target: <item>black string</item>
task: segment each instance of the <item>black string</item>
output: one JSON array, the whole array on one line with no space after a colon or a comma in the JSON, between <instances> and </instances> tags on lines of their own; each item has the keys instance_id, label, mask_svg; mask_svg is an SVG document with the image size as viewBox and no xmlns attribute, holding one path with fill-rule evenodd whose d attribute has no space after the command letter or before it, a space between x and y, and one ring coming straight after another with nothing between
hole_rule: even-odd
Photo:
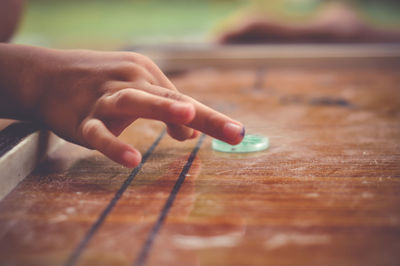
<instances>
[{"instance_id":1,"label":"black string","mask_svg":"<svg viewBox=\"0 0 400 266\"><path fill-rule=\"evenodd\" d=\"M193 162L206 136L206 135L202 134L197 143L195 147L192 151L175 184L161 212L159 217L151 231L139 254L139 255L134 263L135 266L143 266L146 262L149 253L156 236L160 229L178 193L180 188L184 181L187 174L190 169Z\"/></svg>"},{"instance_id":2,"label":"black string","mask_svg":"<svg viewBox=\"0 0 400 266\"><path fill-rule=\"evenodd\" d=\"M85 236L75 249L68 259L64 265L69 266L75 265L79 257L91 239L98 230L105 220L108 215L112 210L116 204L135 177L139 172L156 147L164 136L166 132L165 129L150 147L143 156L141 162L131 173L114 196L110 202L100 215L95 223L91 227L88 231Z\"/></svg>"}]
</instances>

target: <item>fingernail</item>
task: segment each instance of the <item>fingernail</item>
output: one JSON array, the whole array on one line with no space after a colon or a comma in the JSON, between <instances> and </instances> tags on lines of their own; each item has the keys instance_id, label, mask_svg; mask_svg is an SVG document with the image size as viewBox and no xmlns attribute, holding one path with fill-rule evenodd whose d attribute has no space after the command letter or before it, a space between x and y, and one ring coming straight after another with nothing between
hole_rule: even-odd
<instances>
[{"instance_id":1,"label":"fingernail","mask_svg":"<svg viewBox=\"0 0 400 266\"><path fill-rule=\"evenodd\" d=\"M175 102L171 104L170 109L171 113L177 116L183 117L186 116L186 115L190 108L190 104L181 102Z\"/></svg>"},{"instance_id":2,"label":"fingernail","mask_svg":"<svg viewBox=\"0 0 400 266\"><path fill-rule=\"evenodd\" d=\"M130 151L125 151L122 156L123 162L124 160L124 165L127 167L136 167L137 165L137 161L138 159L136 154Z\"/></svg>"},{"instance_id":3,"label":"fingernail","mask_svg":"<svg viewBox=\"0 0 400 266\"><path fill-rule=\"evenodd\" d=\"M242 130L240 134L240 135L243 139L245 135L245 127L242 127Z\"/></svg>"},{"instance_id":4,"label":"fingernail","mask_svg":"<svg viewBox=\"0 0 400 266\"><path fill-rule=\"evenodd\" d=\"M239 136L241 140L244 136L245 132L244 127L240 126L240 125L229 122L230 123L226 123L223 129L224 136L228 139L232 141L234 141L238 139Z\"/></svg>"}]
</instances>

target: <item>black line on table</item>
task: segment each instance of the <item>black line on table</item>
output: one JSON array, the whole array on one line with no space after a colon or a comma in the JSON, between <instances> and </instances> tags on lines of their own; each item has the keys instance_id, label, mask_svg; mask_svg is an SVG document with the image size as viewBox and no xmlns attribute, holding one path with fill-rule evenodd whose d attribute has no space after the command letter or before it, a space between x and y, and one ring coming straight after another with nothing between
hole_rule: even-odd
<instances>
[{"instance_id":1,"label":"black line on table","mask_svg":"<svg viewBox=\"0 0 400 266\"><path fill-rule=\"evenodd\" d=\"M193 150L192 151L176 182L157 220L155 224L149 234L137 258L134 263L135 266L141 266L145 264L149 253L153 243L171 207L178 193L180 188L184 181L187 174L190 169L193 162L206 136L205 134L202 134Z\"/></svg>"},{"instance_id":2,"label":"black line on table","mask_svg":"<svg viewBox=\"0 0 400 266\"><path fill-rule=\"evenodd\" d=\"M165 129L160 135L154 142L146 152L143 156L140 164L134 169L121 186L107 206L100 215L96 221L87 232L82 240L76 247L73 252L69 257L65 264L67 266L75 265L79 257L91 239L98 230L105 220L108 215L112 210L116 204L135 177L139 172L156 147L164 136L166 132Z\"/></svg>"}]
</instances>

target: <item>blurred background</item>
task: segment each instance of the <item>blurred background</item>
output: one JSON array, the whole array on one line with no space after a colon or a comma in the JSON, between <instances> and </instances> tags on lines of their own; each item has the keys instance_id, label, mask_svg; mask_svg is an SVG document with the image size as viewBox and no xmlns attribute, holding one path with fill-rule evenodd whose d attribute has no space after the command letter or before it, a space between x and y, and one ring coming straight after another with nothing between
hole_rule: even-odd
<instances>
[{"instance_id":1,"label":"blurred background","mask_svg":"<svg viewBox=\"0 0 400 266\"><path fill-rule=\"evenodd\" d=\"M59 0L28 0L26 4L24 17L16 36L13 42L63 48L76 47L102 49L116 49L131 43L188 42L202 42L207 40L213 30L219 22L237 10L245 6L246 2L238 0L215 1L181 0Z\"/></svg>"},{"instance_id":2,"label":"blurred background","mask_svg":"<svg viewBox=\"0 0 400 266\"><path fill-rule=\"evenodd\" d=\"M217 42L227 32L233 31L243 26L243 22L255 17L276 23L295 24L314 20L325 6L339 3L349 9L355 17L374 27L395 30L399 30L400 20L400 0L331 1L311 0L170 0L166 1L158 0L30 0L25 2L24 15L17 32L12 41L18 43L60 48L86 48L104 50L114 50L131 45L142 44L187 43L198 43Z\"/></svg>"}]
</instances>

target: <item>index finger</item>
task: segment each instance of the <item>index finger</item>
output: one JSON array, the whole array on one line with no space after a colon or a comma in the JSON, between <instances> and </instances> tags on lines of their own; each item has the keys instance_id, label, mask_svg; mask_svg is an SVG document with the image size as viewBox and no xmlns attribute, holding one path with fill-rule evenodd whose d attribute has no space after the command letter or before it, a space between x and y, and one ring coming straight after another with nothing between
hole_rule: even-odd
<instances>
[{"instance_id":1,"label":"index finger","mask_svg":"<svg viewBox=\"0 0 400 266\"><path fill-rule=\"evenodd\" d=\"M184 124L187 126L200 131L208 135L233 145L240 143L245 135L245 128L240 122L236 121L225 115L205 105L186 95L157 86L153 85L145 89L152 93L179 101L189 102L192 103L195 109L195 116L190 123Z\"/></svg>"},{"instance_id":2,"label":"index finger","mask_svg":"<svg viewBox=\"0 0 400 266\"><path fill-rule=\"evenodd\" d=\"M245 133L245 128L240 122L236 121L225 115L197 101L191 98L190 97L190 101L194 104L196 112L195 118L189 123L186 125L203 132L213 137L226 142L232 145L235 145L240 143L244 137Z\"/></svg>"}]
</instances>

